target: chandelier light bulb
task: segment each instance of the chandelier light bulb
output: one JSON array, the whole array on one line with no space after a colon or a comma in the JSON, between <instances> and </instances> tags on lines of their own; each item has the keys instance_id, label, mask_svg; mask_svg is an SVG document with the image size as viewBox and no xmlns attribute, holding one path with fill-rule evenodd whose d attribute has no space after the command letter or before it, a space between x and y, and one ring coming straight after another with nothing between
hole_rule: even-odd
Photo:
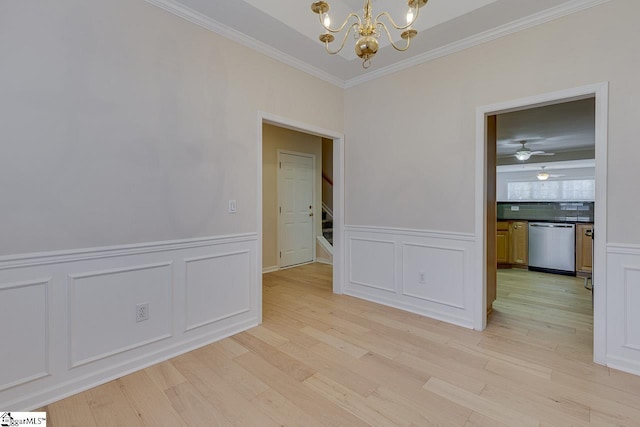
<instances>
[{"instance_id":1,"label":"chandelier light bulb","mask_svg":"<svg viewBox=\"0 0 640 427\"><path fill-rule=\"evenodd\" d=\"M331 20L329 14L327 13L328 14L324 14L323 23L325 27L330 27L331 23Z\"/></svg>"},{"instance_id":2,"label":"chandelier light bulb","mask_svg":"<svg viewBox=\"0 0 640 427\"><path fill-rule=\"evenodd\" d=\"M414 18L414 13L412 8L410 8L407 13L406 16L406 20L407 24L411 24L413 22Z\"/></svg>"}]
</instances>

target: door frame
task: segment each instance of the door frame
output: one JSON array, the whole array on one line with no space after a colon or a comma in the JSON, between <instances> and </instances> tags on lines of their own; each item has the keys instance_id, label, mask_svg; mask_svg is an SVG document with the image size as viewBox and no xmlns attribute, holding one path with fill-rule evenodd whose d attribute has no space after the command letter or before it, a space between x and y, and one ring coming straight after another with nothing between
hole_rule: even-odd
<instances>
[{"instance_id":1,"label":"door frame","mask_svg":"<svg viewBox=\"0 0 640 427\"><path fill-rule=\"evenodd\" d=\"M257 173L257 204L256 208L257 216L256 220L257 234L256 265L254 270L256 286L259 322L262 323L262 246L263 242L262 227L263 216L262 207L262 181L263 143L262 128L263 124L269 124L333 140L333 230L333 292L337 294L343 294L345 279L344 261L345 245L344 229L345 207L344 164L344 134L317 126L262 111L257 111L257 157L256 161Z\"/></svg>"},{"instance_id":2,"label":"door frame","mask_svg":"<svg viewBox=\"0 0 640 427\"><path fill-rule=\"evenodd\" d=\"M293 155L303 157L311 158L313 166L312 177L313 175L311 195L313 209L312 224L312 258L311 262L315 262L316 258L316 219L318 206L315 206L316 196L316 156L313 154L298 152L281 149L277 149L277 162L281 163L281 154ZM282 238L281 234L282 232L281 223L282 215L278 213L277 230L277 250L279 254L282 249L281 242ZM278 205L281 206L281 168L278 168L277 177L277 185L276 192L278 200ZM287 268L296 266L299 264L291 265L293 266L282 267L281 262L281 257L277 257L277 261L278 268Z\"/></svg>"},{"instance_id":3,"label":"door frame","mask_svg":"<svg viewBox=\"0 0 640 427\"><path fill-rule=\"evenodd\" d=\"M474 286L474 330L484 330L486 326L487 256L487 237L485 228L487 219L487 162L486 129L487 117L493 115L594 97L595 101L595 182L596 193L595 197L594 228L595 232L593 268L594 298L594 362L606 365L606 325L607 321L606 300L606 276L607 208L607 155L608 133L608 82L594 84L526 97L509 101L476 107L476 138L475 237L475 275L477 282Z\"/></svg>"}]
</instances>

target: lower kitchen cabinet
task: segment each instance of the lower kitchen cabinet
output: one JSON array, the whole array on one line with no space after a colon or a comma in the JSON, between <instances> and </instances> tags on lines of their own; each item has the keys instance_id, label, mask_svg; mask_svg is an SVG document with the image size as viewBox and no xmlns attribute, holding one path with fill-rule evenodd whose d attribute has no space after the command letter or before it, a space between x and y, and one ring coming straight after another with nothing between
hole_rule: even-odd
<instances>
[{"instance_id":1,"label":"lower kitchen cabinet","mask_svg":"<svg viewBox=\"0 0 640 427\"><path fill-rule=\"evenodd\" d=\"M497 224L496 251L497 264L500 265L509 264L510 260L510 246L509 225L509 221L498 221Z\"/></svg>"},{"instance_id":2,"label":"lower kitchen cabinet","mask_svg":"<svg viewBox=\"0 0 640 427\"><path fill-rule=\"evenodd\" d=\"M501 267L509 267L514 265L523 266L528 266L528 221L497 221L496 248L496 252L497 264Z\"/></svg>"},{"instance_id":3,"label":"lower kitchen cabinet","mask_svg":"<svg viewBox=\"0 0 640 427\"><path fill-rule=\"evenodd\" d=\"M510 245L510 254L509 263L513 265L528 266L528 221L509 221Z\"/></svg>"},{"instance_id":4,"label":"lower kitchen cabinet","mask_svg":"<svg viewBox=\"0 0 640 427\"><path fill-rule=\"evenodd\" d=\"M576 273L581 276L587 276L592 273L593 265L593 224L576 224Z\"/></svg>"}]
</instances>

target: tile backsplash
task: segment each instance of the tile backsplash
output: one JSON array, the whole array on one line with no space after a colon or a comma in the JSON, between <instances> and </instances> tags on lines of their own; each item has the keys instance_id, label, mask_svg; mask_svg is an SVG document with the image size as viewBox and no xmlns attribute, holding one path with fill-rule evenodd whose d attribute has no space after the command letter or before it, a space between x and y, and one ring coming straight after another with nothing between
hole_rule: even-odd
<instances>
[{"instance_id":1,"label":"tile backsplash","mask_svg":"<svg viewBox=\"0 0 640 427\"><path fill-rule=\"evenodd\" d=\"M498 202L497 207L497 219L512 220L558 221L567 222L593 222L594 218L594 202Z\"/></svg>"}]
</instances>

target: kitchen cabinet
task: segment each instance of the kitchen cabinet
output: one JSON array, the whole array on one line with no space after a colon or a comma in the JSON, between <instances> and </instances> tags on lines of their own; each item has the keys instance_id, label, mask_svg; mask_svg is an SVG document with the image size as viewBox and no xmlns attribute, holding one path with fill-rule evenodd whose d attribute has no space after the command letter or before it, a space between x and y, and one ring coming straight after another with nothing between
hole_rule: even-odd
<instances>
[{"instance_id":1,"label":"kitchen cabinet","mask_svg":"<svg viewBox=\"0 0 640 427\"><path fill-rule=\"evenodd\" d=\"M509 264L510 260L510 246L509 225L509 221L498 221L497 224L496 251L496 260L498 265Z\"/></svg>"},{"instance_id":2,"label":"kitchen cabinet","mask_svg":"<svg viewBox=\"0 0 640 427\"><path fill-rule=\"evenodd\" d=\"M576 224L576 273L580 276L588 276L592 273L593 265L593 224Z\"/></svg>"},{"instance_id":3,"label":"kitchen cabinet","mask_svg":"<svg viewBox=\"0 0 640 427\"><path fill-rule=\"evenodd\" d=\"M510 240L509 263L513 265L526 266L528 265L528 221L510 221L509 226Z\"/></svg>"}]
</instances>

